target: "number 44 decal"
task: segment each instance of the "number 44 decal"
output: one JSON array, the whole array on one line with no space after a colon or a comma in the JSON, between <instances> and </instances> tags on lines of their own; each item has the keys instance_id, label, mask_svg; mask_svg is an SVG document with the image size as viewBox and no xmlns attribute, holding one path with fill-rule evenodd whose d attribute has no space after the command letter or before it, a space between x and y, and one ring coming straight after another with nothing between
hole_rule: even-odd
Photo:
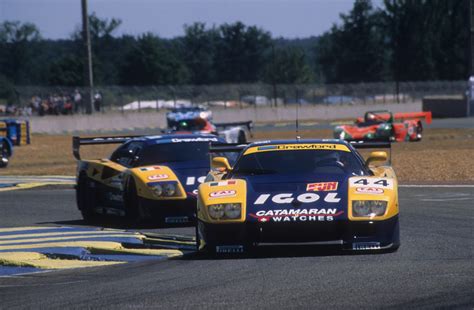
<instances>
[{"instance_id":1,"label":"number 44 decal","mask_svg":"<svg viewBox=\"0 0 474 310\"><path fill-rule=\"evenodd\" d=\"M393 181L392 179L380 178L351 178L350 181L350 186L353 187L370 187L375 188L392 189L393 187Z\"/></svg>"}]
</instances>

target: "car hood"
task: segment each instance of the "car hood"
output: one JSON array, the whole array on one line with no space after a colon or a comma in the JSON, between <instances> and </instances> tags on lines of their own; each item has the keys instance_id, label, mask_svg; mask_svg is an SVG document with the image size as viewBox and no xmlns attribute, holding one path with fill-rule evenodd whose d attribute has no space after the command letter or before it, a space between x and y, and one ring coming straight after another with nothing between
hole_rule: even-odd
<instances>
[{"instance_id":1,"label":"car hood","mask_svg":"<svg viewBox=\"0 0 474 310\"><path fill-rule=\"evenodd\" d=\"M178 178L188 195L196 196L196 192L198 187L204 180L206 176L210 169L210 165L209 161L205 160L205 161L191 161L182 162L166 163L165 165L171 168Z\"/></svg>"},{"instance_id":2,"label":"car hood","mask_svg":"<svg viewBox=\"0 0 474 310\"><path fill-rule=\"evenodd\" d=\"M347 219L348 191L348 179L351 175L340 174L325 175L303 174L297 175L264 175L245 177L247 184L247 219L250 221L269 222L326 221L331 221Z\"/></svg>"}]
</instances>

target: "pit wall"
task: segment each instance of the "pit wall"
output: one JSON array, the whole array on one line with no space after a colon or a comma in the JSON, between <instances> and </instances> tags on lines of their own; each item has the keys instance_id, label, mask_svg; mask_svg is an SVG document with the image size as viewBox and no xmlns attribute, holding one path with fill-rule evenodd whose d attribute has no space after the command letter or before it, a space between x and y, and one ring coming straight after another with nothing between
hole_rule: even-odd
<instances>
[{"instance_id":1,"label":"pit wall","mask_svg":"<svg viewBox=\"0 0 474 310\"><path fill-rule=\"evenodd\" d=\"M130 112L123 113L117 112L111 112L104 114L61 116L35 116L30 118L31 125L33 133L59 134L86 131L116 131L133 129L160 128L166 128L166 111L152 111ZM299 120L319 120L326 121L338 119L346 119L355 118L362 115L369 110L388 110L394 112L417 112L422 111L422 106L421 102L409 102L411 103L390 104L350 105L322 105L298 106L298 114ZM257 122L272 122L295 121L297 112L296 106L274 107L254 107L238 109L213 109L213 118L215 122L234 122L250 120Z\"/></svg>"}]
</instances>

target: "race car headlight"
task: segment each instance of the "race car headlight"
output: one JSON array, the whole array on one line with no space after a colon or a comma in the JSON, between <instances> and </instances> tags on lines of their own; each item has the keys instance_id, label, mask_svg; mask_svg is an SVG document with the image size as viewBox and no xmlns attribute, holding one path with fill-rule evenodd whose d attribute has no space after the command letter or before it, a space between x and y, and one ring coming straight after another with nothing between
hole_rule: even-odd
<instances>
[{"instance_id":1,"label":"race car headlight","mask_svg":"<svg viewBox=\"0 0 474 310\"><path fill-rule=\"evenodd\" d=\"M211 218L216 219L235 219L240 218L241 214L241 204L239 203L228 203L224 204L220 204L210 205L208 207L209 214Z\"/></svg>"},{"instance_id":2,"label":"race car headlight","mask_svg":"<svg viewBox=\"0 0 474 310\"><path fill-rule=\"evenodd\" d=\"M224 205L222 204L217 204L215 205L210 205L208 208L209 214L211 218L215 219L219 219L223 218L225 214Z\"/></svg>"},{"instance_id":3,"label":"race car headlight","mask_svg":"<svg viewBox=\"0 0 474 310\"><path fill-rule=\"evenodd\" d=\"M153 183L148 183L149 188L150 188L154 195L161 198L164 197L172 197L179 196L180 193L177 182L151 182Z\"/></svg>"},{"instance_id":4,"label":"race car headlight","mask_svg":"<svg viewBox=\"0 0 474 310\"><path fill-rule=\"evenodd\" d=\"M357 200L352 202L352 209L354 217L366 217L381 216L385 214L386 209L387 205L387 201L373 200Z\"/></svg>"},{"instance_id":5,"label":"race car headlight","mask_svg":"<svg viewBox=\"0 0 474 310\"><path fill-rule=\"evenodd\" d=\"M170 183L168 183L163 186L163 192L164 196L171 197L169 196L174 196L176 192L176 184Z\"/></svg>"},{"instance_id":6,"label":"race car headlight","mask_svg":"<svg viewBox=\"0 0 474 310\"><path fill-rule=\"evenodd\" d=\"M225 212L225 216L230 219L233 219L240 218L241 214L241 205L236 203L227 203L229 204L225 204L224 210Z\"/></svg>"},{"instance_id":7,"label":"race car headlight","mask_svg":"<svg viewBox=\"0 0 474 310\"><path fill-rule=\"evenodd\" d=\"M159 184L154 184L151 188L154 194L158 196L161 196L163 193L163 187Z\"/></svg>"}]
</instances>

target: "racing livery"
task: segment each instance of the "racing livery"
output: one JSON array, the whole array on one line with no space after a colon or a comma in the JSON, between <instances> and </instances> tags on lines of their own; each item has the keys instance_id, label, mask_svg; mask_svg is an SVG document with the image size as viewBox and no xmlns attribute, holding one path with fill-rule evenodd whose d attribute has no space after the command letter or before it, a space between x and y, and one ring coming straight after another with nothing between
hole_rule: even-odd
<instances>
[{"instance_id":1,"label":"racing livery","mask_svg":"<svg viewBox=\"0 0 474 310\"><path fill-rule=\"evenodd\" d=\"M432 118L431 112L393 113L386 111L368 111L363 118L358 118L353 125L343 125L334 127L334 138L338 139L342 139L350 141L396 141L400 142L405 141L421 141L423 129L422 118L430 125Z\"/></svg>"},{"instance_id":2,"label":"racing livery","mask_svg":"<svg viewBox=\"0 0 474 310\"><path fill-rule=\"evenodd\" d=\"M196 193L199 182L203 182L210 166L208 151L210 142L225 142L214 135L197 135L128 136L122 137L93 137L87 138L73 137L73 154L78 159L77 172L77 185L76 189L77 205L85 220L93 219L99 214L107 214L124 215L132 221L139 221L148 218L153 218L166 223L189 223L195 221ZM121 144L108 159L86 160L81 160L79 152L80 145L114 144Z\"/></svg>"},{"instance_id":3,"label":"racing livery","mask_svg":"<svg viewBox=\"0 0 474 310\"><path fill-rule=\"evenodd\" d=\"M223 138L227 143L246 143L252 135L252 129L253 125L252 121L225 123L212 123L212 112L201 107L195 107L193 108L179 108L167 113L167 124L169 132L182 133L208 133L217 135Z\"/></svg>"},{"instance_id":4,"label":"racing livery","mask_svg":"<svg viewBox=\"0 0 474 310\"><path fill-rule=\"evenodd\" d=\"M205 182L199 186L198 197L196 236L199 250L214 253L226 253L243 252L255 246L291 244L335 245L350 250L395 250L399 247L398 196L396 175L390 165L372 166L375 161L387 161L387 153L380 151L372 152L366 162L355 148L390 147L390 143L358 143L353 145L341 140L299 140L295 141L267 141L246 146L211 146L211 152L240 152L232 168L226 157L213 157L212 168Z\"/></svg>"}]
</instances>

